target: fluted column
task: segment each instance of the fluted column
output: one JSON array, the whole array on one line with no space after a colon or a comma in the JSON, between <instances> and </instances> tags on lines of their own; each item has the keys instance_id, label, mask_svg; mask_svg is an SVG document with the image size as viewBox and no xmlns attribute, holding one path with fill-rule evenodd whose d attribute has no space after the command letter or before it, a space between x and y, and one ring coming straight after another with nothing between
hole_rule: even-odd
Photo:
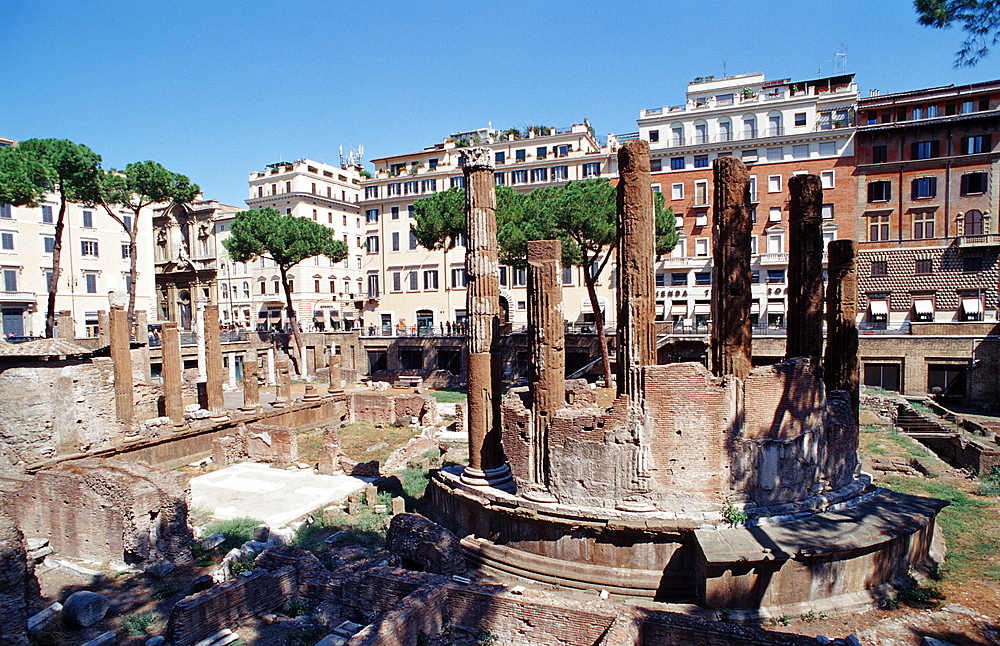
<instances>
[{"instance_id":1,"label":"fluted column","mask_svg":"<svg viewBox=\"0 0 1000 646\"><path fill-rule=\"evenodd\" d=\"M164 415L170 418L175 425L182 425L184 409L182 398L183 366L182 368L179 330L175 321L168 321L162 325L162 343L161 347L162 367L161 371L163 384L164 408Z\"/></svg>"},{"instance_id":2,"label":"fluted column","mask_svg":"<svg viewBox=\"0 0 1000 646\"><path fill-rule=\"evenodd\" d=\"M471 148L461 153L466 187L466 251L468 350L468 399L469 465L461 476L466 483L483 486L510 487L513 483L509 470L504 462L500 434L500 407L502 383L501 358L499 347L499 322L500 318L496 205L491 150L484 148Z\"/></svg>"},{"instance_id":3,"label":"fluted column","mask_svg":"<svg viewBox=\"0 0 1000 646\"><path fill-rule=\"evenodd\" d=\"M544 488L548 486L548 428L553 414L565 405L565 330L561 275L562 246L559 239L527 242L527 264L528 332L531 360L529 368L529 384L532 397L532 436L529 450L530 468L529 474L534 484ZM524 496L535 500L555 501L548 492L523 492Z\"/></svg>"},{"instance_id":4,"label":"fluted column","mask_svg":"<svg viewBox=\"0 0 1000 646\"><path fill-rule=\"evenodd\" d=\"M655 364L656 343L654 323L655 317L655 218L650 178L649 145L645 140L633 140L625 143L618 151L619 174L617 216L618 238L617 260L618 282L618 317L617 328L619 340L617 390L618 396L627 395L634 403L642 399L642 367Z\"/></svg>"},{"instance_id":5,"label":"fluted column","mask_svg":"<svg viewBox=\"0 0 1000 646\"><path fill-rule=\"evenodd\" d=\"M713 229L714 251L712 313L712 371L717 376L734 376L744 380L749 374L752 366L750 311L751 296L750 267L750 241L752 223L749 206L749 176L743 162L733 157L718 157L713 164Z\"/></svg>"},{"instance_id":6,"label":"fluted column","mask_svg":"<svg viewBox=\"0 0 1000 646\"><path fill-rule=\"evenodd\" d=\"M824 377L827 393L840 389L850 393L856 420L859 412L859 370L858 351L859 345L857 324L858 304L858 278L856 264L856 244L852 239L831 241L828 252L828 267L829 285L826 298L827 341L824 362Z\"/></svg>"},{"instance_id":7,"label":"fluted column","mask_svg":"<svg viewBox=\"0 0 1000 646\"><path fill-rule=\"evenodd\" d=\"M786 333L786 358L801 357L821 357L823 345L823 324L824 312L823 281L822 190L820 179L815 175L792 176L788 182L790 195L789 214L788 314Z\"/></svg>"},{"instance_id":8,"label":"fluted column","mask_svg":"<svg viewBox=\"0 0 1000 646\"><path fill-rule=\"evenodd\" d=\"M204 306L204 325L206 368L206 408L214 413L221 413L225 411L225 405L223 395L223 382L224 378L222 360L219 315L219 306L214 304Z\"/></svg>"},{"instance_id":9,"label":"fluted column","mask_svg":"<svg viewBox=\"0 0 1000 646\"><path fill-rule=\"evenodd\" d=\"M110 354L113 366L114 386L116 417L117 421L130 425L134 417L134 395L128 314L121 305L112 305L109 318L110 338Z\"/></svg>"}]
</instances>

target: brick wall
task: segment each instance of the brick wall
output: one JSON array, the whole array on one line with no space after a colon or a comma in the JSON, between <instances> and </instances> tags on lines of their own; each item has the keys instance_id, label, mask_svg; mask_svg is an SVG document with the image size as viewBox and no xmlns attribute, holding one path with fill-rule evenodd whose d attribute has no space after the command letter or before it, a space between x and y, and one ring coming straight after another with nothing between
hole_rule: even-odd
<instances>
[{"instance_id":1,"label":"brick wall","mask_svg":"<svg viewBox=\"0 0 1000 646\"><path fill-rule=\"evenodd\" d=\"M294 595L297 583L295 568L291 566L285 566L272 573L259 568L240 575L235 579L177 601L170 614L166 631L172 646L189 646L224 628L231 628L247 618L281 607Z\"/></svg>"}]
</instances>

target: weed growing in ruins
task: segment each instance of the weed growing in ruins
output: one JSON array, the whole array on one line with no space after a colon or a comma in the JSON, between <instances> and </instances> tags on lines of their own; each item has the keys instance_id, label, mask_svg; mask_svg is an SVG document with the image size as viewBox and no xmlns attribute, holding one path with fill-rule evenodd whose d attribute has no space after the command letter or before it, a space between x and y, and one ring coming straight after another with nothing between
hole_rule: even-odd
<instances>
[{"instance_id":1,"label":"weed growing in ruins","mask_svg":"<svg viewBox=\"0 0 1000 646\"><path fill-rule=\"evenodd\" d=\"M153 599L162 600L174 595L180 590L174 582L168 581L158 581L154 587L154 591L152 595Z\"/></svg>"},{"instance_id":2,"label":"weed growing in ruins","mask_svg":"<svg viewBox=\"0 0 1000 646\"><path fill-rule=\"evenodd\" d=\"M137 615L128 615L124 617L121 624L122 632L125 636L137 636L144 635L148 629L156 623L157 619L156 613L149 612Z\"/></svg>"},{"instance_id":3,"label":"weed growing in ruins","mask_svg":"<svg viewBox=\"0 0 1000 646\"><path fill-rule=\"evenodd\" d=\"M749 516L745 511L734 506L731 501L727 501L722 512L722 516L726 523L732 526L736 526L745 523L749 520Z\"/></svg>"},{"instance_id":4,"label":"weed growing in ruins","mask_svg":"<svg viewBox=\"0 0 1000 646\"><path fill-rule=\"evenodd\" d=\"M215 561L211 553L205 550L200 543L194 543L191 549L193 558L198 567L206 567L214 565Z\"/></svg>"},{"instance_id":5,"label":"weed growing in ruins","mask_svg":"<svg viewBox=\"0 0 1000 646\"><path fill-rule=\"evenodd\" d=\"M431 395L440 403L456 403L466 401L467 397L467 392L459 390L441 389L443 390L436 390L429 393Z\"/></svg>"},{"instance_id":6,"label":"weed growing in ruins","mask_svg":"<svg viewBox=\"0 0 1000 646\"><path fill-rule=\"evenodd\" d=\"M1000 466L994 464L989 471L981 477L981 483L977 491L978 495L993 497L1000 497Z\"/></svg>"},{"instance_id":7,"label":"weed growing in ruins","mask_svg":"<svg viewBox=\"0 0 1000 646\"><path fill-rule=\"evenodd\" d=\"M408 509L413 509L415 505L423 496L429 481L428 470L409 467L402 472L402 486Z\"/></svg>"},{"instance_id":8,"label":"weed growing in ruins","mask_svg":"<svg viewBox=\"0 0 1000 646\"><path fill-rule=\"evenodd\" d=\"M488 631L485 631L479 635L476 642L476 646L496 646L498 643L498 639L496 635Z\"/></svg>"},{"instance_id":9,"label":"weed growing in ruins","mask_svg":"<svg viewBox=\"0 0 1000 646\"><path fill-rule=\"evenodd\" d=\"M30 646L67 646L75 641L75 637L69 630L57 622L53 622L44 628L40 630L29 633L29 642Z\"/></svg>"},{"instance_id":10,"label":"weed growing in ruins","mask_svg":"<svg viewBox=\"0 0 1000 646\"><path fill-rule=\"evenodd\" d=\"M829 617L823 612L818 613L812 610L800 616L801 620L807 623L810 623L814 621L823 620Z\"/></svg>"},{"instance_id":11,"label":"weed growing in ruins","mask_svg":"<svg viewBox=\"0 0 1000 646\"><path fill-rule=\"evenodd\" d=\"M204 526L203 534L221 533L226 536L226 540L217 549L221 552L226 552L243 544L248 541L253 540L254 534L254 527L265 522L259 519L242 517L229 520L220 521Z\"/></svg>"},{"instance_id":12,"label":"weed growing in ruins","mask_svg":"<svg viewBox=\"0 0 1000 646\"><path fill-rule=\"evenodd\" d=\"M298 599L289 603L287 609L288 616L296 617L310 614L312 609L311 603L304 599Z\"/></svg>"},{"instance_id":13,"label":"weed growing in ruins","mask_svg":"<svg viewBox=\"0 0 1000 646\"><path fill-rule=\"evenodd\" d=\"M296 629L289 635L288 640L289 646L314 646L317 642L325 636L326 632L322 627L315 625L309 624Z\"/></svg>"},{"instance_id":14,"label":"weed growing in ruins","mask_svg":"<svg viewBox=\"0 0 1000 646\"><path fill-rule=\"evenodd\" d=\"M786 613L782 615L770 618L771 625L778 626L785 626L789 625L792 619L790 615Z\"/></svg>"},{"instance_id":15,"label":"weed growing in ruins","mask_svg":"<svg viewBox=\"0 0 1000 646\"><path fill-rule=\"evenodd\" d=\"M231 575L235 577L244 572L247 572L255 568L255 558L252 554L247 556L242 558L232 560L228 562L228 568Z\"/></svg>"}]
</instances>

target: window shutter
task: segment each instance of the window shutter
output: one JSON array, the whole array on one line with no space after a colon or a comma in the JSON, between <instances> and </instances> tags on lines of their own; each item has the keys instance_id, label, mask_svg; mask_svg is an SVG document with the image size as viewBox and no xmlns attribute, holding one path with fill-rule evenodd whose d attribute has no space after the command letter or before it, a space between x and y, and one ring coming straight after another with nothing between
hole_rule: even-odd
<instances>
[{"instance_id":1,"label":"window shutter","mask_svg":"<svg viewBox=\"0 0 1000 646\"><path fill-rule=\"evenodd\" d=\"M918 157L918 144L918 142L911 143L911 159L917 159Z\"/></svg>"},{"instance_id":2,"label":"window shutter","mask_svg":"<svg viewBox=\"0 0 1000 646\"><path fill-rule=\"evenodd\" d=\"M938 145L941 143L937 140L931 141L931 157L939 157L940 146Z\"/></svg>"},{"instance_id":3,"label":"window shutter","mask_svg":"<svg viewBox=\"0 0 1000 646\"><path fill-rule=\"evenodd\" d=\"M964 195L969 193L969 189L971 174L966 174L961 176L960 187L960 193Z\"/></svg>"},{"instance_id":4,"label":"window shutter","mask_svg":"<svg viewBox=\"0 0 1000 646\"><path fill-rule=\"evenodd\" d=\"M928 177L929 185L929 196L932 197L936 196L937 192L937 177Z\"/></svg>"},{"instance_id":5,"label":"window shutter","mask_svg":"<svg viewBox=\"0 0 1000 646\"><path fill-rule=\"evenodd\" d=\"M921 180L919 178L912 180L911 185L911 199L917 199L919 195L919 185Z\"/></svg>"}]
</instances>

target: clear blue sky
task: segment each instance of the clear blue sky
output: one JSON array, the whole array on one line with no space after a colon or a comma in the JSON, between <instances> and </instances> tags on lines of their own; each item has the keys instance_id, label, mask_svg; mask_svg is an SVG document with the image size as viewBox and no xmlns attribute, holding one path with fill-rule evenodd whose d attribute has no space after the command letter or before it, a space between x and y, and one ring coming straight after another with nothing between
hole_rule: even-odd
<instances>
[{"instance_id":1,"label":"clear blue sky","mask_svg":"<svg viewBox=\"0 0 1000 646\"><path fill-rule=\"evenodd\" d=\"M337 164L339 150L365 145L365 159L413 151L437 142L452 132L486 126L567 125L588 117L598 133L634 132L639 108L682 103L687 82L695 77L761 71L769 78L807 79L838 72L835 53L846 46L848 71L855 73L863 95L875 87L884 93L952 83L959 84L1000 78L1000 47L974 68L954 69L951 65L965 35L960 29L938 30L918 26L911 0L782 0L623 2L399 2L301 1L285 3L221 0L41 2L34 0L0 0L4 53L1 62L0 134L18 139L49 136L84 143L103 156L105 167L122 167L130 161L154 159L200 183L207 197L243 207L248 174L274 161L310 158Z\"/></svg>"}]
</instances>

